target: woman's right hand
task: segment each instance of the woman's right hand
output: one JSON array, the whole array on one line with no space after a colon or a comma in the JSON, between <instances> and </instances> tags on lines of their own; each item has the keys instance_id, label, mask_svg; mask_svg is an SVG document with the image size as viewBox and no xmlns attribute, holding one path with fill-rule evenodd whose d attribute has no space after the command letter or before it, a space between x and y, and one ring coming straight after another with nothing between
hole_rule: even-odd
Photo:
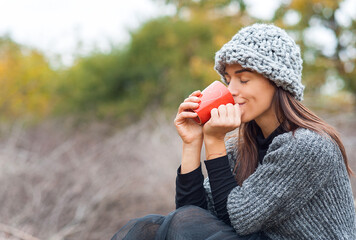
<instances>
[{"instance_id":1,"label":"woman's right hand","mask_svg":"<svg viewBox=\"0 0 356 240\"><path fill-rule=\"evenodd\" d=\"M180 104L176 117L174 121L177 131L180 136L182 140L185 144L190 144L195 142L200 143L203 141L203 127L193 120L198 116L195 112L191 111L199 107L201 91L199 90L194 92Z\"/></svg>"}]
</instances>

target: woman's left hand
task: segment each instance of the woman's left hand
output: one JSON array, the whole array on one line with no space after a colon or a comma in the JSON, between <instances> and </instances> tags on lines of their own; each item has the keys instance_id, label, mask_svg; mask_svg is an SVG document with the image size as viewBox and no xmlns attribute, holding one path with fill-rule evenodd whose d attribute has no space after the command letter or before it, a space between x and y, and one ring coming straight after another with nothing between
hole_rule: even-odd
<instances>
[{"instance_id":1,"label":"woman's left hand","mask_svg":"<svg viewBox=\"0 0 356 240\"><path fill-rule=\"evenodd\" d=\"M229 103L230 104L218 106L218 109L215 108L211 110L211 117L209 121L203 126L204 141L208 140L211 141L211 140L224 141L225 135L229 132L239 127L241 123L241 112L238 104L233 105Z\"/></svg>"}]
</instances>

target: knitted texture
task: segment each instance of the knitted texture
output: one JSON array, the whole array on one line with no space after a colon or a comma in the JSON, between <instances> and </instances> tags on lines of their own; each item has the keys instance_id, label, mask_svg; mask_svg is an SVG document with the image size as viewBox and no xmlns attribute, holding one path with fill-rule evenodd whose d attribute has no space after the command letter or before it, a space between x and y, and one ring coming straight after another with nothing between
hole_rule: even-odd
<instances>
[{"instance_id":1,"label":"knitted texture","mask_svg":"<svg viewBox=\"0 0 356 240\"><path fill-rule=\"evenodd\" d=\"M227 202L227 208L232 225L238 234L243 235L263 230L267 236L274 240L285 239L356 239L356 221L353 197L350 183L345 165L340 151L337 145L329 139L309 130L299 128L294 135L290 132L278 136L274 139L269 148L263 162L249 178L244 181L242 186L235 187L229 194ZM227 145L228 157L236 156L236 146ZM209 189L209 185L205 183L205 188ZM212 197L207 198L212 202Z\"/></svg>"},{"instance_id":2,"label":"knitted texture","mask_svg":"<svg viewBox=\"0 0 356 240\"><path fill-rule=\"evenodd\" d=\"M283 30L273 25L263 24L256 24L243 28L227 43L215 54L215 69L221 76L222 80L226 82L224 74L226 64L232 64L236 63L240 64L243 68L247 68L256 71L275 83L278 86L291 93L297 100L302 101L304 88L301 82L302 70L302 60L299 47L291 37Z\"/></svg>"}]
</instances>

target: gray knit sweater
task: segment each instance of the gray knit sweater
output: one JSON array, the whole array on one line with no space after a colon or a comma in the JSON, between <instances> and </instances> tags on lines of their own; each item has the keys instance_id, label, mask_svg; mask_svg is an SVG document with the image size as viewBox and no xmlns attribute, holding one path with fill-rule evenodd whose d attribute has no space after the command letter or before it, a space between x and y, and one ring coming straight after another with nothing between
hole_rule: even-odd
<instances>
[{"instance_id":1,"label":"gray knit sweater","mask_svg":"<svg viewBox=\"0 0 356 240\"><path fill-rule=\"evenodd\" d=\"M309 130L303 129L298 129L293 137L291 132L285 133L276 137L270 145L262 163L249 178L244 181L242 187L238 186L233 189L228 196L227 207L231 223L238 234L244 235L259 231L263 231L266 235L272 239L356 239L356 219L353 196L350 183L342 155L337 145L329 139ZM231 167L233 167L237 154L236 147L236 139L231 139L226 142L226 146ZM212 198L208 178L204 184L208 197L208 207L214 213Z\"/></svg>"}]
</instances>

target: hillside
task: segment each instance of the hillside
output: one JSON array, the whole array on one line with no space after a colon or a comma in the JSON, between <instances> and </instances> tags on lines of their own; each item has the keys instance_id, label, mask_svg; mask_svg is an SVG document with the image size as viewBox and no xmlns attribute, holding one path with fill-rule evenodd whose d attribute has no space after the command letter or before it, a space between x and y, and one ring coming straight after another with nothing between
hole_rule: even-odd
<instances>
[{"instance_id":1,"label":"hillside","mask_svg":"<svg viewBox=\"0 0 356 240\"><path fill-rule=\"evenodd\" d=\"M155 118L147 116L143 120L120 131L104 122L74 124L71 120L47 121L39 126L26 129L21 123L14 123L11 128L1 127L2 136L0 143L0 181L2 186L0 190L0 223L28 233L40 239L56 240L61 239L110 239L117 229L130 219L152 213L165 214L174 209L174 189L176 169L179 165L181 145L180 140L174 128L172 119L161 116ZM356 170L356 121L354 115L325 116L328 122L334 125L341 133L352 167ZM354 194L356 192L356 177L352 181Z\"/></svg>"}]
</instances>

